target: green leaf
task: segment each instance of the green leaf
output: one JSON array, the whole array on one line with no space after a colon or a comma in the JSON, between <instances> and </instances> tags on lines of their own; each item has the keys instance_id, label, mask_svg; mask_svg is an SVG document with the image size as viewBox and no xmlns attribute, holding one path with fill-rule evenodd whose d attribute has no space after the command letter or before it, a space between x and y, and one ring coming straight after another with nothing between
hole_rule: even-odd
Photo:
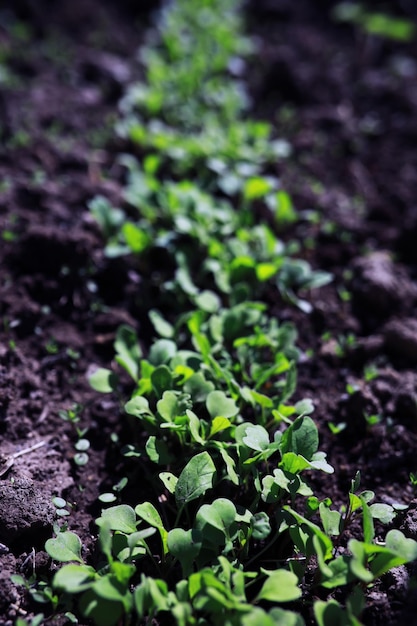
<instances>
[{"instance_id":1,"label":"green leaf","mask_svg":"<svg viewBox=\"0 0 417 626\"><path fill-rule=\"evenodd\" d=\"M219 451L222 458L226 466L226 470L228 479L235 485L239 485L239 477L235 470L236 464L233 458L227 452L224 447L219 447Z\"/></svg>"},{"instance_id":2,"label":"green leaf","mask_svg":"<svg viewBox=\"0 0 417 626\"><path fill-rule=\"evenodd\" d=\"M338 511L330 509L326 504L322 502L319 506L319 510L321 519L325 533L330 536L339 536L341 529L341 523L342 519L341 515Z\"/></svg>"},{"instance_id":3,"label":"green leaf","mask_svg":"<svg viewBox=\"0 0 417 626\"><path fill-rule=\"evenodd\" d=\"M152 391L152 386L151 382L150 377L152 373L155 368L148 360L142 359L140 365L140 376L137 387L135 391L135 395L149 395Z\"/></svg>"},{"instance_id":4,"label":"green leaf","mask_svg":"<svg viewBox=\"0 0 417 626\"><path fill-rule=\"evenodd\" d=\"M267 396L249 388L245 386L241 388L240 392L243 399L248 402L253 406L257 405L266 408L272 408L274 405L272 399Z\"/></svg>"},{"instance_id":5,"label":"green leaf","mask_svg":"<svg viewBox=\"0 0 417 626\"><path fill-rule=\"evenodd\" d=\"M184 577L188 577L192 572L192 564L200 552L202 545L202 534L200 530L196 529L191 529L187 531L181 528L175 528L168 532L167 544L169 552L179 560L183 569L183 573Z\"/></svg>"},{"instance_id":6,"label":"green leaf","mask_svg":"<svg viewBox=\"0 0 417 626\"><path fill-rule=\"evenodd\" d=\"M370 509L363 496L361 496L363 512L362 515L363 519L363 523L364 541L369 544L373 542L375 536L374 525Z\"/></svg>"},{"instance_id":7,"label":"green leaf","mask_svg":"<svg viewBox=\"0 0 417 626\"><path fill-rule=\"evenodd\" d=\"M297 474L306 469L310 467L310 463L304 457L293 452L286 452L283 456L281 461L279 465L285 471L291 474Z\"/></svg>"},{"instance_id":8,"label":"green leaf","mask_svg":"<svg viewBox=\"0 0 417 626\"><path fill-rule=\"evenodd\" d=\"M158 529L164 529L164 525L160 516L157 510L154 505L149 502L145 502L141 504L139 504L135 507L135 511L138 517L139 517L145 521L150 525Z\"/></svg>"},{"instance_id":9,"label":"green leaf","mask_svg":"<svg viewBox=\"0 0 417 626\"><path fill-rule=\"evenodd\" d=\"M102 520L100 524L99 531L99 541L101 550L106 557L108 563L112 563L113 559L112 549L113 535L110 528L110 520Z\"/></svg>"},{"instance_id":10,"label":"green leaf","mask_svg":"<svg viewBox=\"0 0 417 626\"><path fill-rule=\"evenodd\" d=\"M254 177L248 179L245 183L243 192L246 200L253 200L258 199L263 197L271 190L272 186L271 182L265 178L259 177Z\"/></svg>"},{"instance_id":11,"label":"green leaf","mask_svg":"<svg viewBox=\"0 0 417 626\"><path fill-rule=\"evenodd\" d=\"M392 522L396 515L395 511L391 505L379 503L376 503L369 506L370 513L374 519L377 519L383 523L388 524Z\"/></svg>"},{"instance_id":12,"label":"green leaf","mask_svg":"<svg viewBox=\"0 0 417 626\"><path fill-rule=\"evenodd\" d=\"M207 452L203 452L191 458L179 476L175 489L175 496L177 504L181 506L203 495L207 490L213 486L213 482L216 469L214 464L210 456Z\"/></svg>"},{"instance_id":13,"label":"green leaf","mask_svg":"<svg viewBox=\"0 0 417 626\"><path fill-rule=\"evenodd\" d=\"M194 370L190 367L186 365L180 364L175 364L174 368L173 362L175 361L175 357L171 361L170 367L171 365L173 375L176 380L176 384L180 386L185 385L189 379L195 375Z\"/></svg>"},{"instance_id":14,"label":"green leaf","mask_svg":"<svg viewBox=\"0 0 417 626\"><path fill-rule=\"evenodd\" d=\"M89 377L89 383L92 388L96 391L103 393L111 393L117 388L117 384L118 380L116 375L112 371L105 368L97 368Z\"/></svg>"},{"instance_id":15,"label":"green leaf","mask_svg":"<svg viewBox=\"0 0 417 626\"><path fill-rule=\"evenodd\" d=\"M275 607L270 610L269 615L274 621L274 626L305 626L304 620L301 615L295 612L282 609L278 607ZM259 621L258 624L254 624L254 626L259 626Z\"/></svg>"},{"instance_id":16,"label":"green leaf","mask_svg":"<svg viewBox=\"0 0 417 626\"><path fill-rule=\"evenodd\" d=\"M124 408L127 414L137 417L141 417L143 415L151 415L151 413L148 400L142 396L135 396L125 404Z\"/></svg>"},{"instance_id":17,"label":"green leaf","mask_svg":"<svg viewBox=\"0 0 417 626\"><path fill-rule=\"evenodd\" d=\"M78 561L79 563L83 563L83 559L81 557L81 542L79 538L75 533L68 531L63 531L58 534L56 538L48 539L45 544L45 549L52 559L63 562L72 561Z\"/></svg>"},{"instance_id":18,"label":"green leaf","mask_svg":"<svg viewBox=\"0 0 417 626\"><path fill-rule=\"evenodd\" d=\"M141 535L145 531L141 531L141 533L138 532L127 535L119 533L114 534L110 533L110 544L112 551L118 559L116 561L113 557L108 560L111 565L112 571L119 563L124 563L128 564L132 562L132 559L138 559L146 554L146 543ZM151 531L155 534L156 530L147 528L147 532ZM104 553L102 542L101 545Z\"/></svg>"},{"instance_id":19,"label":"green leaf","mask_svg":"<svg viewBox=\"0 0 417 626\"><path fill-rule=\"evenodd\" d=\"M278 269L276 264L272 263L268 263L264 262L265 263L260 263L256 265L256 273L257 277L261 282L265 282L271 278L276 274Z\"/></svg>"},{"instance_id":20,"label":"green leaf","mask_svg":"<svg viewBox=\"0 0 417 626\"><path fill-rule=\"evenodd\" d=\"M314 604L314 615L318 626L347 626L348 624L344 610L336 600L330 600L328 601L316 601Z\"/></svg>"},{"instance_id":21,"label":"green leaf","mask_svg":"<svg viewBox=\"0 0 417 626\"><path fill-rule=\"evenodd\" d=\"M135 532L136 532L136 517L134 509L128 505L122 504L103 510L100 517L96 520L96 524L99 526L105 523L112 530L118 531L129 534Z\"/></svg>"},{"instance_id":22,"label":"green leaf","mask_svg":"<svg viewBox=\"0 0 417 626\"><path fill-rule=\"evenodd\" d=\"M288 602L296 600L301 597L302 593L300 588L298 586L298 577L293 573L283 569L272 571L268 571L261 568L262 572L268 576L259 593L257 596L257 601L264 600L275 602Z\"/></svg>"},{"instance_id":23,"label":"green leaf","mask_svg":"<svg viewBox=\"0 0 417 626\"><path fill-rule=\"evenodd\" d=\"M208 358L211 352L211 346L209 341L206 335L201 332L201 317L203 314L203 312L195 311L188 321L188 327L192 335L194 345L197 351L199 351L204 359Z\"/></svg>"},{"instance_id":24,"label":"green leaf","mask_svg":"<svg viewBox=\"0 0 417 626\"><path fill-rule=\"evenodd\" d=\"M246 430L246 436L242 438L244 444L251 449L262 452L268 448L270 444L269 435L265 428L259 425L253 426L248 426Z\"/></svg>"},{"instance_id":25,"label":"green leaf","mask_svg":"<svg viewBox=\"0 0 417 626\"><path fill-rule=\"evenodd\" d=\"M314 406L313 401L309 398L304 398L296 403L294 407L296 412L299 416L310 414L315 411L314 410Z\"/></svg>"},{"instance_id":26,"label":"green leaf","mask_svg":"<svg viewBox=\"0 0 417 626\"><path fill-rule=\"evenodd\" d=\"M326 563L328 569L331 572L328 578L324 577L320 585L328 589L334 589L345 585L349 583L353 580L350 570L350 557L346 555L342 555Z\"/></svg>"},{"instance_id":27,"label":"green leaf","mask_svg":"<svg viewBox=\"0 0 417 626\"><path fill-rule=\"evenodd\" d=\"M408 562L408 561L386 549L379 552L375 558L370 562L370 569L372 573L370 577L374 578L378 578L393 568ZM353 566L352 569L353 572Z\"/></svg>"},{"instance_id":28,"label":"green leaf","mask_svg":"<svg viewBox=\"0 0 417 626\"><path fill-rule=\"evenodd\" d=\"M122 226L122 231L127 245L132 252L137 254L141 252L147 248L151 242L149 235L135 224L133 222L125 221Z\"/></svg>"},{"instance_id":29,"label":"green leaf","mask_svg":"<svg viewBox=\"0 0 417 626\"><path fill-rule=\"evenodd\" d=\"M227 429L232 425L229 419L222 417L219 416L214 418L211 424L209 435L209 438L213 437L214 435Z\"/></svg>"},{"instance_id":30,"label":"green leaf","mask_svg":"<svg viewBox=\"0 0 417 626\"><path fill-rule=\"evenodd\" d=\"M271 527L268 515L262 511L257 513L252 516L251 521L252 535L253 539L257 540L264 540L270 535L271 531Z\"/></svg>"},{"instance_id":31,"label":"green leaf","mask_svg":"<svg viewBox=\"0 0 417 626\"><path fill-rule=\"evenodd\" d=\"M297 385L297 369L295 363L291 362L289 366L286 377L285 381L285 385L281 391L281 396L280 401L283 402L287 401L294 393L296 389ZM302 300L298 301L298 306L301 301Z\"/></svg>"},{"instance_id":32,"label":"green leaf","mask_svg":"<svg viewBox=\"0 0 417 626\"><path fill-rule=\"evenodd\" d=\"M224 392L215 390L209 393L207 397L206 403L207 409L213 420L216 417L223 417L227 418L234 417L239 411L234 400L230 398L228 398Z\"/></svg>"},{"instance_id":33,"label":"green leaf","mask_svg":"<svg viewBox=\"0 0 417 626\"><path fill-rule=\"evenodd\" d=\"M100 494L98 498L100 502L108 504L109 503L111 503L117 500L117 498L115 494L111 492L106 492L101 494Z\"/></svg>"},{"instance_id":34,"label":"green leaf","mask_svg":"<svg viewBox=\"0 0 417 626\"><path fill-rule=\"evenodd\" d=\"M169 339L174 337L175 331L174 327L163 318L161 314L156 310L154 309L149 311L148 315L156 331L161 337Z\"/></svg>"},{"instance_id":35,"label":"green leaf","mask_svg":"<svg viewBox=\"0 0 417 626\"><path fill-rule=\"evenodd\" d=\"M165 364L169 362L173 358L177 351L177 347L175 343L168 339L160 339L155 342L151 347L149 354L149 360L152 365L157 366Z\"/></svg>"},{"instance_id":36,"label":"green leaf","mask_svg":"<svg viewBox=\"0 0 417 626\"><path fill-rule=\"evenodd\" d=\"M96 575L94 568L86 565L80 565L71 564L61 567L55 574L53 580L53 586L58 589L60 589L68 593L75 594L86 590L94 579Z\"/></svg>"},{"instance_id":37,"label":"green leaf","mask_svg":"<svg viewBox=\"0 0 417 626\"><path fill-rule=\"evenodd\" d=\"M288 611L277 607L272 608L268 613L259 607L253 607L249 613L245 613L240 617L239 626L305 626L305 623L301 615L292 611Z\"/></svg>"},{"instance_id":38,"label":"green leaf","mask_svg":"<svg viewBox=\"0 0 417 626\"><path fill-rule=\"evenodd\" d=\"M176 270L175 275L175 279L178 284L185 293L190 296L196 296L198 293L198 289L194 284L191 277L190 273L186 267L181 267Z\"/></svg>"},{"instance_id":39,"label":"green leaf","mask_svg":"<svg viewBox=\"0 0 417 626\"><path fill-rule=\"evenodd\" d=\"M151 374L151 381L153 389L157 397L161 398L164 392L165 391L171 389L173 385L173 380L171 372L169 368L165 365L160 365L154 369L154 370Z\"/></svg>"},{"instance_id":40,"label":"green leaf","mask_svg":"<svg viewBox=\"0 0 417 626\"><path fill-rule=\"evenodd\" d=\"M358 491L360 484L361 480L361 476L360 471L357 471L354 478L351 482L350 493L352 493L352 494Z\"/></svg>"},{"instance_id":41,"label":"green leaf","mask_svg":"<svg viewBox=\"0 0 417 626\"><path fill-rule=\"evenodd\" d=\"M415 36L415 25L411 20L398 18L391 15L387 15L383 13L363 13L362 20L358 23L370 34L387 38L399 41L408 42Z\"/></svg>"},{"instance_id":42,"label":"green leaf","mask_svg":"<svg viewBox=\"0 0 417 626\"><path fill-rule=\"evenodd\" d=\"M172 494L174 494L178 482L178 478L173 474L170 472L161 472L159 475L160 480L162 481L166 489Z\"/></svg>"},{"instance_id":43,"label":"green leaf","mask_svg":"<svg viewBox=\"0 0 417 626\"><path fill-rule=\"evenodd\" d=\"M155 612L161 611L165 611L169 609L168 598L168 588L166 582L159 579L155 579L142 575L141 583L137 586L134 592L134 601L136 610L140 619L151 615Z\"/></svg>"},{"instance_id":44,"label":"green leaf","mask_svg":"<svg viewBox=\"0 0 417 626\"><path fill-rule=\"evenodd\" d=\"M375 494L373 491L369 490L364 490L359 494L361 501L367 503L365 504L369 504L374 498L375 496Z\"/></svg>"},{"instance_id":45,"label":"green leaf","mask_svg":"<svg viewBox=\"0 0 417 626\"><path fill-rule=\"evenodd\" d=\"M214 385L211 381L207 381L202 373L198 372L189 377L183 388L186 393L190 394L193 403L201 403L206 402L207 397L210 392L214 390Z\"/></svg>"},{"instance_id":46,"label":"green leaf","mask_svg":"<svg viewBox=\"0 0 417 626\"><path fill-rule=\"evenodd\" d=\"M187 410L186 412L189 422L189 427L191 436L193 440L201 445L205 445L205 440L201 437L200 432L201 423L197 416L193 411Z\"/></svg>"},{"instance_id":47,"label":"green leaf","mask_svg":"<svg viewBox=\"0 0 417 626\"><path fill-rule=\"evenodd\" d=\"M367 556L365 547L364 543L354 539L351 539L348 544L348 547L351 552L353 556L352 560L350 562L350 567L352 574L362 581L366 583L371 583L374 579L374 575L368 570L366 566L367 562Z\"/></svg>"},{"instance_id":48,"label":"green leaf","mask_svg":"<svg viewBox=\"0 0 417 626\"><path fill-rule=\"evenodd\" d=\"M309 461L311 460L318 447L318 430L313 420L308 416L301 416L296 419L291 426L289 426L283 434L280 447L282 454L289 452L293 452L304 457Z\"/></svg>"},{"instance_id":49,"label":"green leaf","mask_svg":"<svg viewBox=\"0 0 417 626\"><path fill-rule=\"evenodd\" d=\"M394 529L388 532L385 540L386 544L386 548L397 554L399 556L409 562L417 558L417 543L415 540L405 537L401 531Z\"/></svg>"},{"instance_id":50,"label":"green leaf","mask_svg":"<svg viewBox=\"0 0 417 626\"><path fill-rule=\"evenodd\" d=\"M240 626L276 626L277 622L262 609L259 607L253 607L249 613L242 615L239 622ZM287 622L282 622L282 626L287 626Z\"/></svg>"},{"instance_id":51,"label":"green leaf","mask_svg":"<svg viewBox=\"0 0 417 626\"><path fill-rule=\"evenodd\" d=\"M325 554L326 550L326 545L321 539L320 535L314 534L312 541L315 554L320 571L322 575L328 578L332 576L332 571L326 562Z\"/></svg>"},{"instance_id":52,"label":"green leaf","mask_svg":"<svg viewBox=\"0 0 417 626\"><path fill-rule=\"evenodd\" d=\"M225 583L220 580L211 569L206 568L192 574L189 578L189 596L192 601L194 609L212 613L221 613L225 610L235 610L242 605L240 598L235 597Z\"/></svg>"},{"instance_id":53,"label":"green leaf","mask_svg":"<svg viewBox=\"0 0 417 626\"><path fill-rule=\"evenodd\" d=\"M115 564L118 569L126 569L125 579L127 580L121 581L119 577L111 573L101 577L93 583L92 588L97 595L102 599L109 600L115 602L120 602L124 607L127 612L131 609L132 599L128 589L128 582L135 571L135 566L117 562Z\"/></svg>"},{"instance_id":54,"label":"green leaf","mask_svg":"<svg viewBox=\"0 0 417 626\"><path fill-rule=\"evenodd\" d=\"M235 521L236 517L236 509L232 502L225 498L219 498L212 503L201 506L196 515L196 528L200 530L205 543L207 541L216 545L224 545L229 536L229 530L231 526Z\"/></svg>"},{"instance_id":55,"label":"green leaf","mask_svg":"<svg viewBox=\"0 0 417 626\"><path fill-rule=\"evenodd\" d=\"M163 419L168 422L173 422L180 413L178 393L173 391L165 391L162 396L162 399L157 402L157 408L158 412Z\"/></svg>"},{"instance_id":56,"label":"green leaf","mask_svg":"<svg viewBox=\"0 0 417 626\"><path fill-rule=\"evenodd\" d=\"M80 598L79 605L82 615L94 621L95 624L100 624L100 626L115 626L119 622L120 618L125 611L122 602L107 599L103 597L98 598L96 592L90 589L85 592Z\"/></svg>"},{"instance_id":57,"label":"green leaf","mask_svg":"<svg viewBox=\"0 0 417 626\"><path fill-rule=\"evenodd\" d=\"M175 456L170 453L167 443L162 439L158 439L154 436L150 436L147 441L145 446L146 452L148 456L151 461L160 465L168 465L174 461L175 461Z\"/></svg>"},{"instance_id":58,"label":"green leaf","mask_svg":"<svg viewBox=\"0 0 417 626\"><path fill-rule=\"evenodd\" d=\"M333 544L331 540L317 525L312 522L289 507L284 505L283 509L291 514L297 521L297 522L303 526L303 530L307 530L311 536L316 535L319 539L324 549L323 558L326 560L332 557L333 548Z\"/></svg>"},{"instance_id":59,"label":"green leaf","mask_svg":"<svg viewBox=\"0 0 417 626\"><path fill-rule=\"evenodd\" d=\"M194 297L194 301L198 308L206 312L211 313L216 313L220 309L221 305L220 299L217 294L213 292L208 290L204 290Z\"/></svg>"},{"instance_id":60,"label":"green leaf","mask_svg":"<svg viewBox=\"0 0 417 626\"><path fill-rule=\"evenodd\" d=\"M310 463L310 467L314 469L322 471L326 473L330 474L334 473L334 468L327 462L326 458L326 454L323 452L316 452L312 457Z\"/></svg>"},{"instance_id":61,"label":"green leaf","mask_svg":"<svg viewBox=\"0 0 417 626\"><path fill-rule=\"evenodd\" d=\"M289 492L290 490L291 481L284 473L281 469L275 469L273 475L267 475L262 478L262 491L261 495L264 502L273 503L281 499L282 495L282 490Z\"/></svg>"},{"instance_id":62,"label":"green leaf","mask_svg":"<svg viewBox=\"0 0 417 626\"><path fill-rule=\"evenodd\" d=\"M116 234L126 218L124 212L117 208L114 208L107 199L102 196L97 196L89 202L88 207L101 228L106 239L109 239Z\"/></svg>"},{"instance_id":63,"label":"green leaf","mask_svg":"<svg viewBox=\"0 0 417 626\"><path fill-rule=\"evenodd\" d=\"M126 325L123 325L118 328L114 345L117 355L116 360L128 373L135 381L138 379L139 369L139 365L142 354L139 345L137 335L134 329Z\"/></svg>"},{"instance_id":64,"label":"green leaf","mask_svg":"<svg viewBox=\"0 0 417 626\"><path fill-rule=\"evenodd\" d=\"M283 224L285 225L294 223L297 219L297 214L293 206L291 198L288 193L283 190L279 190L276 194L276 203L275 216L276 220L279 225Z\"/></svg>"},{"instance_id":65,"label":"green leaf","mask_svg":"<svg viewBox=\"0 0 417 626\"><path fill-rule=\"evenodd\" d=\"M358 510L362 507L362 501L360 497L355 494L351 492L349 492L349 505L351 513L352 513Z\"/></svg>"},{"instance_id":66,"label":"green leaf","mask_svg":"<svg viewBox=\"0 0 417 626\"><path fill-rule=\"evenodd\" d=\"M10 579L14 584L18 586L22 586L26 587L27 586L27 582L26 578L25 578L19 574L12 574L10 577Z\"/></svg>"}]
</instances>

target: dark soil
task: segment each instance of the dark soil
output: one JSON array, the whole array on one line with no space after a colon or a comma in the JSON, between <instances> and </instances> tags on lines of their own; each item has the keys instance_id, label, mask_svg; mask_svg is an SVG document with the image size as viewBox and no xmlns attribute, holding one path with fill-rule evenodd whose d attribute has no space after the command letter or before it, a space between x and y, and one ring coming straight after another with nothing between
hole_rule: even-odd
<instances>
[{"instance_id":1,"label":"dark soil","mask_svg":"<svg viewBox=\"0 0 417 626\"><path fill-rule=\"evenodd\" d=\"M100 511L96 497L123 476L116 446L109 445L110 435L123 438L123 422L117 401L97 396L86 382L91 365L109 365L116 328L122 323L134 325L146 345L148 332L138 317L128 259L115 261L104 258L102 240L86 205L98 193L118 204L122 182L116 156L125 148L114 139L113 127L118 101L128 81L141 75L134 59L154 3L85 1L62 3L11 0L0 5L0 52L8 74L0 72L0 452L4 458L39 443L38 447L0 467L0 624L12 624L16 617L41 611L24 590L10 582L11 574L48 576L52 565L42 548L56 518L52 496L63 496L71 506L70 528L79 534L87 551L93 549L94 521ZM307 244L302 253L313 266L334 273L334 283L308 295L314 311L308 316L271 297L269 303L279 318L293 320L300 330L300 347L313 353L300 364L298 397L312 397L321 434L321 446L336 469L335 476L315 478L315 490L340 504L345 501L352 477L360 469L363 487L375 490L378 501L411 503L410 509L394 522L409 536L417 539L417 506L409 476L417 466L417 43L403 44L370 38L351 27L337 24L330 17L331 1L254 0L248 3L248 28L259 40L259 57L252 62L248 78L253 98L253 114L274 122L277 136L287 139L294 149L290 159L277 163L276 172L303 215L314 210L322 217L318 225L305 218L286 236ZM417 595L413 589L414 568L401 567L390 573L369 591L364 624L416 624ZM88 464L79 468L74 462L76 431L58 413L75 405L81 406L79 428L87 428L91 447ZM417 20L416 4L400 0L382 4L394 13ZM367 382L363 374L374 364L379 374ZM347 425L337 434L332 434L328 423Z\"/></svg>"}]
</instances>

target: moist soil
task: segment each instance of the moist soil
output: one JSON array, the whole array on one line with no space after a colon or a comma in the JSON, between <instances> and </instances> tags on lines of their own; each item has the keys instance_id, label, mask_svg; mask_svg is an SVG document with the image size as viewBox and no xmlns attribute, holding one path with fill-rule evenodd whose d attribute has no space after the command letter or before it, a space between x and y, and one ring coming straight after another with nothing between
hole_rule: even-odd
<instances>
[{"instance_id":1,"label":"moist soil","mask_svg":"<svg viewBox=\"0 0 417 626\"><path fill-rule=\"evenodd\" d=\"M24 587L13 584L11 574L49 578L54 567L43 548L58 518L51 498L61 495L67 503L69 527L80 535L87 558L94 549L95 519L99 514L98 495L112 487L126 472L117 445L127 435L118 399L100 396L88 386L88 372L95 366L109 366L116 329L123 322L135 327L145 347L149 342L149 327L138 303L137 277L130 259L106 259L101 235L88 210L88 202L99 193L119 205L124 176L116 157L128 149L113 133L118 101L129 82L142 76L135 58L156 3L114 2L76 0L60 3L13 0L2 2L0 17L0 335L0 624L13 624L16 618L45 612L45 624L65 624L65 619L51 616L49 606L35 605ZM322 448L337 471L332 477L313 477L315 492L339 505L345 502L352 478L359 469L363 488L375 490L378 501L411 504L393 523L408 536L417 539L417 502L409 474L417 469L417 42L405 44L368 36L356 28L336 23L331 17L331 1L253 0L247 4L247 26L258 42L258 53L248 66L247 79L253 102L252 115L272 122L275 135L291 143L292 155L272 168L292 197L302 219L282 237L302 243L301 255L315 267L333 273L333 284L307 294L313 310L308 315L285 303L272 290L266 300L279 319L293 321L299 330L299 344L303 352L296 400L308 396L314 401ZM369 590L363 622L370 625L416 623L415 566L399 567ZM73 424L63 419L63 412L79 409L79 423L91 443L87 465L75 464L77 433ZM397 15L417 20L415 3L400 0L376 4ZM146 500L145 487L136 486L135 501Z\"/></svg>"}]
</instances>

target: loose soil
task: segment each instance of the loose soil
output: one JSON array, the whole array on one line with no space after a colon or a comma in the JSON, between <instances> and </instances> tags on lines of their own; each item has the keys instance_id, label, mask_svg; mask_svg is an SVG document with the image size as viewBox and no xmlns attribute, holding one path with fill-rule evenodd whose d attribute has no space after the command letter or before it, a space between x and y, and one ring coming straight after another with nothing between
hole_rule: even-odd
<instances>
[{"instance_id":1,"label":"loose soil","mask_svg":"<svg viewBox=\"0 0 417 626\"><path fill-rule=\"evenodd\" d=\"M116 483L126 471L119 457L117 439L123 442L125 426L118 401L90 390L86 375L93 365L109 366L116 328L123 322L134 326L146 346L150 329L139 313L138 290L130 259L105 259L99 230L89 215L87 204L98 193L119 204L123 180L117 157L125 148L112 133L118 101L128 82L141 75L134 58L155 3L77 1L61 3L9 0L0 7L0 49L4 64L0 71L0 437L0 624L12 625L16 617L49 610L34 604L26 592L11 582L11 574L49 576L53 567L43 548L57 518L52 496L64 496L70 507L69 525L81 538L87 555L94 550L94 520L100 512L96 497ZM401 44L372 38L330 19L330 1L252 0L247 5L248 29L258 39L259 53L249 66L248 77L255 115L273 122L276 136L287 139L293 147L292 157L278 162L274 171L304 217L285 237L303 244L302 254L313 266L334 273L333 284L307 294L314 308L309 316L285 304L272 291L267 300L279 319L292 320L300 330L299 345L307 353L300 364L297 399L308 396L314 400L322 447L337 470L332 478L313 477L315 491L342 505L357 469L361 472L363 488L375 490L378 501L411 503L410 507L393 524L417 540L417 502L408 474L417 471L417 175L417 43ZM417 592L412 590L416 567L397 567L369 591L364 624L416 624ZM86 428L91 445L88 464L79 468L74 462L76 432L58 413L76 405L81 406L79 428ZM417 20L417 10L412 0L380 3L391 12ZM379 374L367 382L363 373L375 365ZM347 424L338 434L332 434L328 424ZM317 224L306 218L313 210L321 216ZM44 624L65 623L51 616ZM146 498L137 487L136 499ZM14 453L28 449L27 453L13 458Z\"/></svg>"}]
</instances>

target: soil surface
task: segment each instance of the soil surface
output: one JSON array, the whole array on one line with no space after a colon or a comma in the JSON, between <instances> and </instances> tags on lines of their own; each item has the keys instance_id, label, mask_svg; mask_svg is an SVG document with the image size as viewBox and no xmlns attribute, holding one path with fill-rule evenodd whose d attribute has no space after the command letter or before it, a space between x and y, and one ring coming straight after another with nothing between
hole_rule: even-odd
<instances>
[{"instance_id":1,"label":"soil surface","mask_svg":"<svg viewBox=\"0 0 417 626\"><path fill-rule=\"evenodd\" d=\"M117 482L124 472L116 444L125 434L118 400L100 396L90 388L86 377L92 366L109 366L115 332L121 322L133 325L146 346L147 328L139 316L130 259L105 259L101 236L88 211L88 202L99 193L118 205L123 181L116 157L126 149L113 132L119 98L130 81L141 76L135 57L155 3L79 0L68 3L2 0L0 14L0 625L12 625L16 617L49 610L33 603L29 594L11 581L11 574L49 578L52 566L43 546L58 518L51 498L61 496L68 502L70 528L79 534L87 552L94 549L94 520L101 511L96 497ZM300 330L299 345L309 355L300 363L297 399L308 396L314 401L322 448L336 469L334 476L314 478L314 490L338 504L345 503L351 480L360 469L363 488L375 490L378 501L412 504L393 524L417 540L417 501L409 476L417 467L417 41L405 44L365 36L360 30L333 21L330 1L252 0L247 4L248 28L258 41L258 55L249 64L248 79L253 101L253 115L273 122L276 136L290 141L293 155L277 163L275 170L303 218L285 237L303 243L302 254L313 266L333 273L333 284L307 294L314 308L308 316L271 295L269 303L280 319L292 320ZM364 623L372 625L416 624L417 594L412 583L417 571L414 566L394 569L369 591ZM62 418L66 410L79 411L78 429L86 429L91 446L87 465L75 464L77 434L74 425ZM417 20L417 8L411 0L377 3L395 14ZM44 624L65 623L51 616ZM311 220L314 211L321 220Z\"/></svg>"}]
</instances>

